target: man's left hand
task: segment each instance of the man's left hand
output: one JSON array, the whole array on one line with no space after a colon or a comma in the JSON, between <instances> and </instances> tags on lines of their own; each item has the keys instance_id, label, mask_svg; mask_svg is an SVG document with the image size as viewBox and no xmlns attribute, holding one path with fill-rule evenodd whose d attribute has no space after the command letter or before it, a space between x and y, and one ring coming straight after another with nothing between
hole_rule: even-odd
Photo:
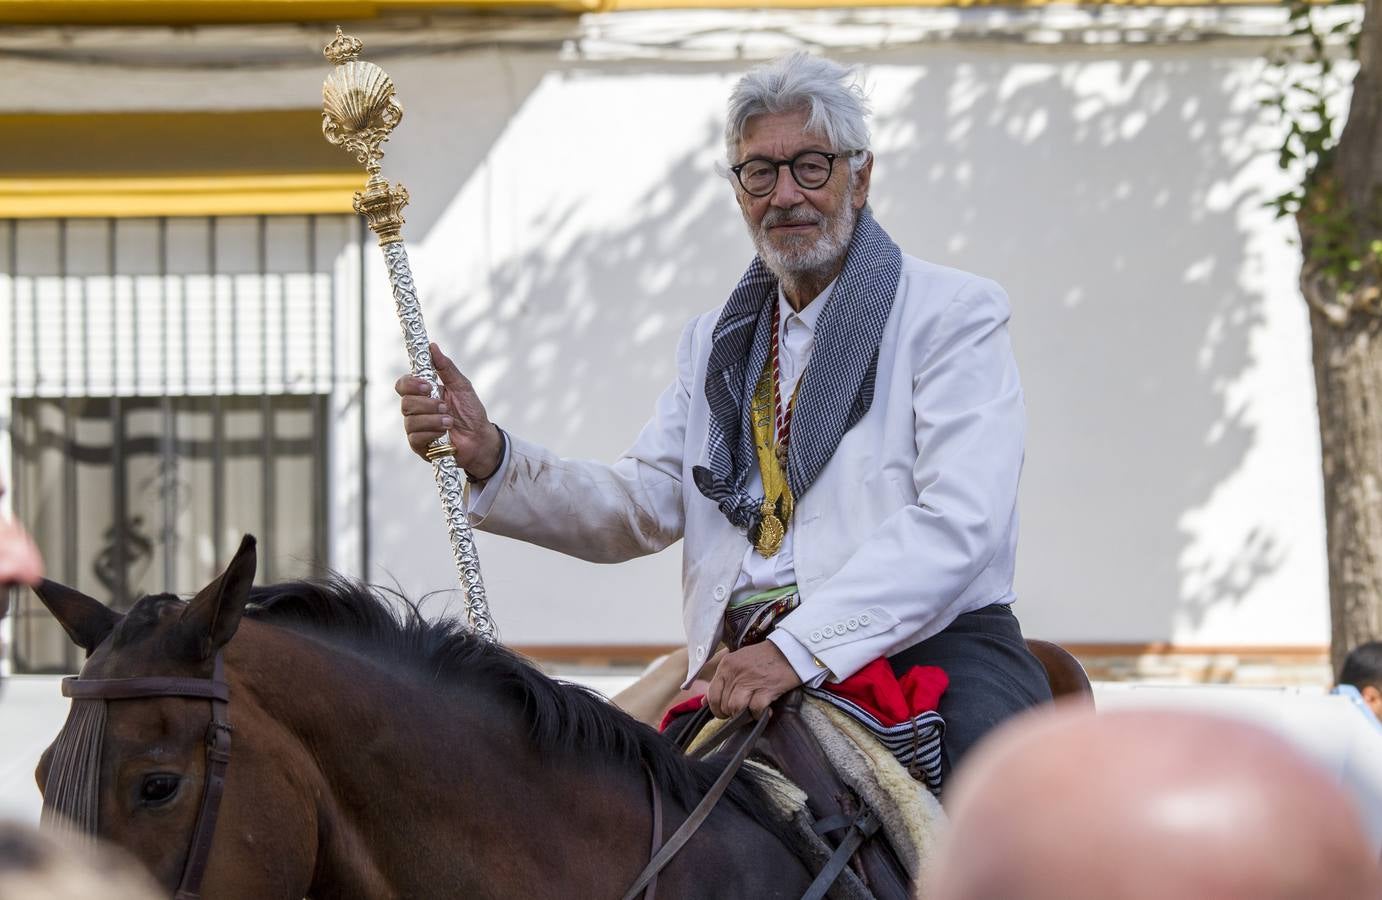
<instances>
[{"instance_id":1,"label":"man's left hand","mask_svg":"<svg viewBox=\"0 0 1382 900\"><path fill-rule=\"evenodd\" d=\"M756 720L770 704L788 691L800 685L801 679L774 642L766 640L727 654L721 661L710 684L707 699L712 713L718 718L730 718L747 708Z\"/></svg>"}]
</instances>

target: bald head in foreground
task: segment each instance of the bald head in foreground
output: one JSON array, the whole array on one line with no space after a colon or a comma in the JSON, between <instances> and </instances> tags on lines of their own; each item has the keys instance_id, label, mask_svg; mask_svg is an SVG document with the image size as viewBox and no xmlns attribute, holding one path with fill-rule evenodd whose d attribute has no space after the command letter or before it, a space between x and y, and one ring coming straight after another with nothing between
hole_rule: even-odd
<instances>
[{"instance_id":1,"label":"bald head in foreground","mask_svg":"<svg viewBox=\"0 0 1382 900\"><path fill-rule=\"evenodd\" d=\"M935 883L934 900L1096 900L1359 900L1382 897L1378 863L1349 796L1330 778L1277 735L1237 721L1200 714L1165 711L1094 712L1068 708L1025 714L994 734L970 759L947 799L953 827Z\"/></svg>"}]
</instances>

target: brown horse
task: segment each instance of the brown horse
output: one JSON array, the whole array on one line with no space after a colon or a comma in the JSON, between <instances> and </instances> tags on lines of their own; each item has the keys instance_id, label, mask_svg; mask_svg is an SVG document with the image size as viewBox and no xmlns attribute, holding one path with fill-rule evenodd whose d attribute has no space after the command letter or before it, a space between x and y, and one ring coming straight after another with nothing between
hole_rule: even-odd
<instances>
[{"instance_id":1,"label":"brown horse","mask_svg":"<svg viewBox=\"0 0 1382 900\"><path fill-rule=\"evenodd\" d=\"M89 652L72 696L120 685L181 685L182 694L80 702L104 704L103 727L86 733L94 747L60 747L81 740L72 719L38 766L46 803L87 792L92 830L133 852L172 894L183 875L210 768L207 746L213 703L184 693L210 680L221 658L229 692L230 757L201 892L205 898L618 898L646 864L651 844L650 778L663 797L666 835L679 825L719 773L714 763L689 761L653 731L582 688L552 681L507 649L471 636L454 622L426 622L411 605L388 602L357 584L335 581L253 588L254 540L247 537L226 572L188 603L168 594L145 597L124 617L74 590L47 581L37 592L75 642ZM658 881L664 897L801 897L812 876L789 849L751 772L744 774ZM89 750L87 768L68 762Z\"/></svg>"}]
</instances>

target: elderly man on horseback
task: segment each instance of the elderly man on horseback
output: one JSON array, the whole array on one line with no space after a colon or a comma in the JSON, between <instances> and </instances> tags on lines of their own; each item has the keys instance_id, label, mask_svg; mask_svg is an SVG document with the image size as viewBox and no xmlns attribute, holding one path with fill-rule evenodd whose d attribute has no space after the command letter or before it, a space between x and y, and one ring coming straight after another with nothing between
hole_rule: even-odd
<instances>
[{"instance_id":1,"label":"elderly man on horseback","mask_svg":"<svg viewBox=\"0 0 1382 900\"><path fill-rule=\"evenodd\" d=\"M564 458L493 425L470 383L444 354L433 348L445 393L438 404L420 379L404 376L397 383L409 444L421 455L445 430L474 486L470 511L476 527L588 559L610 563L649 554L684 538L683 586L689 684L723 641L730 647L711 680L707 701L718 716L760 711L795 686L841 682L881 659L897 674L921 665L943 668L949 684L939 703L950 765L998 721L1051 697L1042 667L1028 651L1012 611L1018 484L1023 455L1024 403L1006 326L1010 310L1003 290L991 281L904 255L872 215L868 202L873 162L866 123L867 101L848 68L798 52L747 73L731 92L726 130L728 178L758 253L725 303L688 323L676 351L677 376L658 400L652 417L629 450L611 465Z\"/></svg>"}]
</instances>

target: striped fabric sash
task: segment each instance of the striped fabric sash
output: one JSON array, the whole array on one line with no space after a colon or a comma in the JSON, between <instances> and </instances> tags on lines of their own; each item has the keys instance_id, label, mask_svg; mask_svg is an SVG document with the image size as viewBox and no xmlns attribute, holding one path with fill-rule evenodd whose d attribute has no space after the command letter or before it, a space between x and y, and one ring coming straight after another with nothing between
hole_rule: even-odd
<instances>
[{"instance_id":1,"label":"striped fabric sash","mask_svg":"<svg viewBox=\"0 0 1382 900\"><path fill-rule=\"evenodd\" d=\"M939 795L943 777L942 764L942 745L945 728L944 719L935 710L921 712L909 720L890 726L883 723L867 709L851 700L831 692L827 684L819 688L805 688L806 693L832 705L859 722L892 753L914 778L921 782L934 794Z\"/></svg>"},{"instance_id":2,"label":"striped fabric sash","mask_svg":"<svg viewBox=\"0 0 1382 900\"><path fill-rule=\"evenodd\" d=\"M726 612L726 642L732 650L758 643L765 639L781 618L797 608L801 601L795 584L756 594L732 602Z\"/></svg>"}]
</instances>

